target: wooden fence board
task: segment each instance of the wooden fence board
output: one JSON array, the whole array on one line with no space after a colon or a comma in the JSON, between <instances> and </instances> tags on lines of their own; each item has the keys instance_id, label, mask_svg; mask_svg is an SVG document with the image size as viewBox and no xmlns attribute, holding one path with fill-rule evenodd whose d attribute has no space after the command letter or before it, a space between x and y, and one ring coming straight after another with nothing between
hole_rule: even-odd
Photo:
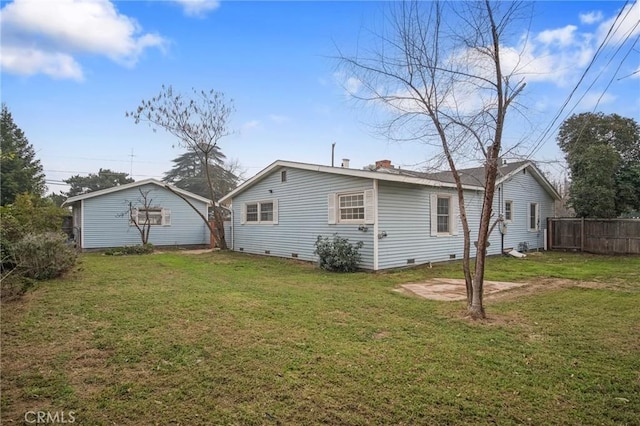
<instances>
[{"instance_id":1,"label":"wooden fence board","mask_svg":"<svg viewBox=\"0 0 640 426\"><path fill-rule=\"evenodd\" d=\"M576 250L593 253L604 254L640 254L640 219L596 219L574 218L548 218L548 246L550 250L556 249L565 250Z\"/></svg>"}]
</instances>

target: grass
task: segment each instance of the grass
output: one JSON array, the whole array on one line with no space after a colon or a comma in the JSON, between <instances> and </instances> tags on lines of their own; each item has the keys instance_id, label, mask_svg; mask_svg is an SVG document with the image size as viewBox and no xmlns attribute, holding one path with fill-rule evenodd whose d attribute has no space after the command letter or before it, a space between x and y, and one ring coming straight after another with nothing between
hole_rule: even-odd
<instances>
[{"instance_id":1,"label":"grass","mask_svg":"<svg viewBox=\"0 0 640 426\"><path fill-rule=\"evenodd\" d=\"M487 302L489 321L473 323L463 318L464 303L427 301L392 291L400 284L438 276L461 277L459 263L380 273L330 274L303 263L231 253L193 255L167 253L147 256L109 257L95 254L83 256L82 268L64 279L44 283L20 301L2 306L2 422L23 422L25 411L74 412L75 423L91 425L130 424L349 424L502 424L638 424L640 405L640 257L608 257L549 252L524 259L490 258L486 279L521 281L563 282L562 286ZM587 289L567 280L597 282Z\"/></svg>"}]
</instances>

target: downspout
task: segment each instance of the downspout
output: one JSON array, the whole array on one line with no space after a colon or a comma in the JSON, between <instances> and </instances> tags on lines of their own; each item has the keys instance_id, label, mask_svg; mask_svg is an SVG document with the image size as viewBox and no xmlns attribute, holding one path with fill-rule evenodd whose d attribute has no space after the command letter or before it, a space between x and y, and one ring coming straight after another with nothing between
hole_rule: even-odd
<instances>
[{"instance_id":1,"label":"downspout","mask_svg":"<svg viewBox=\"0 0 640 426\"><path fill-rule=\"evenodd\" d=\"M503 210L504 208L503 195L503 184L502 182L499 188L499 209L500 215L505 215ZM504 230L503 228L504 222L500 224L501 228L500 230L501 238L501 255L504 255ZM503 220L504 220L504 216L502 216ZM512 214L513 216L513 211Z\"/></svg>"},{"instance_id":2,"label":"downspout","mask_svg":"<svg viewBox=\"0 0 640 426\"><path fill-rule=\"evenodd\" d=\"M379 236L378 203L378 180L374 178L373 182L374 200L374 216L373 249L373 270L376 271L379 269Z\"/></svg>"},{"instance_id":3,"label":"downspout","mask_svg":"<svg viewBox=\"0 0 640 426\"><path fill-rule=\"evenodd\" d=\"M233 203L230 204L231 216L231 232L230 239L231 239L230 243L230 247L233 252L234 250L234 243L235 239L234 237L235 227L234 216Z\"/></svg>"}]
</instances>

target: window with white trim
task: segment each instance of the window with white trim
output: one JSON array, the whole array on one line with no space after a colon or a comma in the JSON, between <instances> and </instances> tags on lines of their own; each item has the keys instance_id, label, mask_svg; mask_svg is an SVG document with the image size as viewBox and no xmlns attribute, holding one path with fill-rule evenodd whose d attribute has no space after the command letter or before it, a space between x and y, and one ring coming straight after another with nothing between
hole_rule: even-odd
<instances>
[{"instance_id":1,"label":"window with white trim","mask_svg":"<svg viewBox=\"0 0 640 426\"><path fill-rule=\"evenodd\" d=\"M241 224L250 223L257 224L255 223L266 224L278 224L278 200L266 200L265 201L253 202L243 204L243 209L241 219Z\"/></svg>"},{"instance_id":2,"label":"window with white trim","mask_svg":"<svg viewBox=\"0 0 640 426\"><path fill-rule=\"evenodd\" d=\"M509 200L505 201L504 208L504 220L507 221L512 221L513 219L513 202Z\"/></svg>"},{"instance_id":3,"label":"window with white trim","mask_svg":"<svg viewBox=\"0 0 640 426\"><path fill-rule=\"evenodd\" d=\"M136 221L139 226L147 225L148 224L154 226L171 226L171 211L168 209L153 207L151 208L138 208L134 209L132 216ZM129 225L133 226L134 222Z\"/></svg>"},{"instance_id":4,"label":"window with white trim","mask_svg":"<svg viewBox=\"0 0 640 426\"><path fill-rule=\"evenodd\" d=\"M328 224L344 223L373 224L375 220L375 195L373 190L365 190L356 192L334 193L328 194Z\"/></svg>"},{"instance_id":5,"label":"window with white trim","mask_svg":"<svg viewBox=\"0 0 640 426\"><path fill-rule=\"evenodd\" d=\"M264 203L260 203L260 221L263 222L272 222L273 220L273 202L266 202Z\"/></svg>"},{"instance_id":6,"label":"window with white trim","mask_svg":"<svg viewBox=\"0 0 640 426\"><path fill-rule=\"evenodd\" d=\"M450 197L443 197L439 196L437 199L437 232L440 234L444 233L446 234L450 232L450 204L451 200Z\"/></svg>"},{"instance_id":7,"label":"window with white trim","mask_svg":"<svg viewBox=\"0 0 640 426\"><path fill-rule=\"evenodd\" d=\"M364 191L360 193L339 195L338 198L339 214L338 218L339 222L348 222L352 221L361 222L364 220L365 216L364 195Z\"/></svg>"},{"instance_id":8,"label":"window with white trim","mask_svg":"<svg viewBox=\"0 0 640 426\"><path fill-rule=\"evenodd\" d=\"M253 203L251 204L246 204L246 216L245 221L248 222L258 222L258 214L259 204L257 203Z\"/></svg>"},{"instance_id":9,"label":"window with white trim","mask_svg":"<svg viewBox=\"0 0 640 426\"><path fill-rule=\"evenodd\" d=\"M537 203L530 203L529 208L529 230L532 231L538 231L539 229L539 207Z\"/></svg>"},{"instance_id":10,"label":"window with white trim","mask_svg":"<svg viewBox=\"0 0 640 426\"><path fill-rule=\"evenodd\" d=\"M457 211L457 204L452 194L430 194L430 201L431 233L431 236L444 236L457 235L457 220L458 216Z\"/></svg>"}]
</instances>

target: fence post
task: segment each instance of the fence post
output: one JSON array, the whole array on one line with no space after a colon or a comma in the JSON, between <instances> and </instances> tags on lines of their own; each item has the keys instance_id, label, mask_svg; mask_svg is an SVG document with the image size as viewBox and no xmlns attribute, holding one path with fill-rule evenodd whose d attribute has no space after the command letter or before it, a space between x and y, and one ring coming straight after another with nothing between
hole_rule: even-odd
<instances>
[{"instance_id":1,"label":"fence post","mask_svg":"<svg viewBox=\"0 0 640 426\"><path fill-rule=\"evenodd\" d=\"M585 219L583 216L581 219L581 225L580 230L581 234L580 247L580 251L583 252L584 252L584 247L585 231L584 227L585 223Z\"/></svg>"},{"instance_id":2,"label":"fence post","mask_svg":"<svg viewBox=\"0 0 640 426\"><path fill-rule=\"evenodd\" d=\"M546 243L547 247L546 249L550 251L552 250L552 228L553 224L552 219L551 217L547 217L547 222Z\"/></svg>"}]
</instances>

